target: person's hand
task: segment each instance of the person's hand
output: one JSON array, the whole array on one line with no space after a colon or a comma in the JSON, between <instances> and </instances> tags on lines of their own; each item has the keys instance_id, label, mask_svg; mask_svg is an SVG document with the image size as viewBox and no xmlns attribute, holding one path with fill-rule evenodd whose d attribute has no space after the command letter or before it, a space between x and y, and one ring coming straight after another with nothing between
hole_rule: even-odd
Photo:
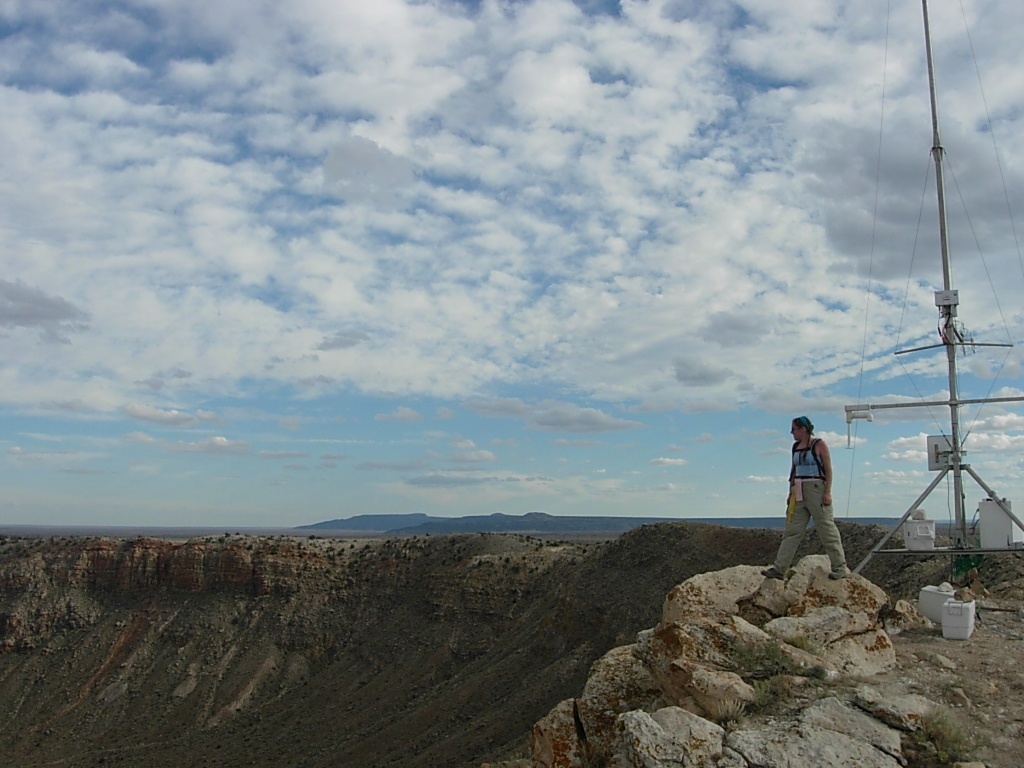
<instances>
[{"instance_id":1,"label":"person's hand","mask_svg":"<svg viewBox=\"0 0 1024 768\"><path fill-rule=\"evenodd\" d=\"M825 506L831 506L832 502L832 496L830 492L825 492L822 497L822 501Z\"/></svg>"}]
</instances>

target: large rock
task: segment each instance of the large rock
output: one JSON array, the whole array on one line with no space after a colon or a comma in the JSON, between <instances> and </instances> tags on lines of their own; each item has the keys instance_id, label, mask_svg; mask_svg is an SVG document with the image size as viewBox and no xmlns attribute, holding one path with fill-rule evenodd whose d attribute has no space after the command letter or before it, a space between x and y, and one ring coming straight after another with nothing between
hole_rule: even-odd
<instances>
[{"instance_id":1,"label":"large rock","mask_svg":"<svg viewBox=\"0 0 1024 768\"><path fill-rule=\"evenodd\" d=\"M649 714L642 712L628 712L619 717L616 726L616 749L608 764L609 768L714 768L716 756L722 753L724 729L680 708L668 707Z\"/></svg>"},{"instance_id":2,"label":"large rock","mask_svg":"<svg viewBox=\"0 0 1024 768\"><path fill-rule=\"evenodd\" d=\"M821 555L812 555L801 559L793 570L793 575L786 581L785 594L790 606L787 614L791 616L802 616L828 606L839 606L854 614L861 613L877 623L880 613L890 600L884 590L858 574L851 574L845 579L833 580L828 578L830 567L828 557Z\"/></svg>"},{"instance_id":3,"label":"large rock","mask_svg":"<svg viewBox=\"0 0 1024 768\"><path fill-rule=\"evenodd\" d=\"M802 615L780 617L765 624L764 630L774 636L784 640L802 637L816 644L824 646L842 639L848 636L865 632L875 628L877 621L860 612L855 613L839 606L826 606Z\"/></svg>"},{"instance_id":4,"label":"large rock","mask_svg":"<svg viewBox=\"0 0 1024 768\"><path fill-rule=\"evenodd\" d=\"M636 645L614 648L593 664L582 694L576 703L580 721L585 737L596 750L607 751L614 733L616 721L620 714L634 710L654 709L661 705L661 692L648 669L635 653Z\"/></svg>"},{"instance_id":5,"label":"large rock","mask_svg":"<svg viewBox=\"0 0 1024 768\"><path fill-rule=\"evenodd\" d=\"M574 705L572 700L566 700L561 702L533 726L531 733L531 752L534 768L583 768L584 764L573 711Z\"/></svg>"},{"instance_id":6,"label":"large rock","mask_svg":"<svg viewBox=\"0 0 1024 768\"><path fill-rule=\"evenodd\" d=\"M667 595L663 606L662 623L684 622L694 616L701 617L739 614L739 602L752 598L758 591L765 580L760 571L760 567L748 566L737 566L718 571L699 574L674 587Z\"/></svg>"},{"instance_id":7,"label":"large rock","mask_svg":"<svg viewBox=\"0 0 1024 768\"><path fill-rule=\"evenodd\" d=\"M804 724L837 732L871 745L905 764L902 752L901 741L899 733L861 711L852 708L835 697L831 697L815 702L802 713L800 719Z\"/></svg>"},{"instance_id":8,"label":"large rock","mask_svg":"<svg viewBox=\"0 0 1024 768\"><path fill-rule=\"evenodd\" d=\"M896 662L894 649L881 621L889 600L883 590L859 576L830 581L828 559L820 555L802 559L784 581L765 579L756 566L739 566L696 576L673 588L666 598L661 623L638 634L636 644L611 651L594 664L581 698L561 704L535 726L533 733L534 768L574 768L602 763L613 768L828 768L892 768L902 759L898 735L868 714L905 729L915 718L913 707L900 718L891 712L900 708L867 691L858 694L857 704L869 715L833 700L812 705L803 715L770 727L732 732L723 743L720 728L709 721L733 717L758 698L750 680L819 667L834 676L841 672L866 676L891 668Z\"/></svg>"},{"instance_id":9,"label":"large rock","mask_svg":"<svg viewBox=\"0 0 1024 768\"><path fill-rule=\"evenodd\" d=\"M895 649L890 638L883 628L877 628L872 631L848 637L830 645L824 655L829 664L844 673L853 676L868 676L875 675L895 667L897 663Z\"/></svg>"},{"instance_id":10,"label":"large rock","mask_svg":"<svg viewBox=\"0 0 1024 768\"><path fill-rule=\"evenodd\" d=\"M724 744L741 755L748 765L758 768L852 768L901 768L901 763L891 756L883 753L868 743L837 732L805 724L786 724L778 726L751 730L735 731L727 735Z\"/></svg>"},{"instance_id":11,"label":"large rock","mask_svg":"<svg viewBox=\"0 0 1024 768\"><path fill-rule=\"evenodd\" d=\"M924 718L936 708L936 703L918 694L889 695L871 686L863 685L856 690L854 701L856 705L884 723L905 731L914 731L919 729Z\"/></svg>"}]
</instances>

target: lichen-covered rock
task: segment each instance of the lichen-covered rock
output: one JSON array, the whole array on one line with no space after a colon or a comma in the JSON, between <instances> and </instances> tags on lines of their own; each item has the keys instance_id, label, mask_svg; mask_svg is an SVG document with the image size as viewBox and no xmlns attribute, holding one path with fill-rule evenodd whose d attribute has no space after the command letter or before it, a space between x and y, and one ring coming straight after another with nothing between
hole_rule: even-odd
<instances>
[{"instance_id":1,"label":"lichen-covered rock","mask_svg":"<svg viewBox=\"0 0 1024 768\"><path fill-rule=\"evenodd\" d=\"M668 707L651 714L638 711L625 713L618 718L616 725L615 752L609 763L609 768L713 768L715 756L721 754L724 732L722 728L680 708Z\"/></svg>"},{"instance_id":2,"label":"lichen-covered rock","mask_svg":"<svg viewBox=\"0 0 1024 768\"><path fill-rule=\"evenodd\" d=\"M863 685L856 690L854 701L856 705L877 719L893 727L906 731L914 731L919 729L925 716L932 712L936 706L935 702L917 694L889 695L871 686Z\"/></svg>"},{"instance_id":3,"label":"lichen-covered rock","mask_svg":"<svg viewBox=\"0 0 1024 768\"><path fill-rule=\"evenodd\" d=\"M733 615L739 612L738 604L756 594L765 580L760 571L760 567L750 566L736 566L718 571L699 574L674 587L666 597L662 613L662 623L684 622L692 617L705 617L716 614Z\"/></svg>"},{"instance_id":4,"label":"lichen-covered rock","mask_svg":"<svg viewBox=\"0 0 1024 768\"><path fill-rule=\"evenodd\" d=\"M922 627L927 628L932 628L936 625L921 613L912 603L906 600L898 600L890 611L884 613L883 620L886 631L891 634L896 634L906 629Z\"/></svg>"},{"instance_id":5,"label":"lichen-covered rock","mask_svg":"<svg viewBox=\"0 0 1024 768\"><path fill-rule=\"evenodd\" d=\"M858 574L851 574L845 579L834 580L827 578L830 568L828 557L821 555L811 555L800 560L794 568L794 574L786 583L785 593L790 606L787 612L788 616L802 616L828 606L839 606L854 614L860 613L877 623L881 612L890 600L884 590Z\"/></svg>"},{"instance_id":6,"label":"lichen-covered rock","mask_svg":"<svg viewBox=\"0 0 1024 768\"><path fill-rule=\"evenodd\" d=\"M844 674L866 676L875 675L895 667L897 662L895 649L890 638L884 629L878 628L868 632L847 637L828 646L824 655L829 664Z\"/></svg>"},{"instance_id":7,"label":"lichen-covered rock","mask_svg":"<svg viewBox=\"0 0 1024 768\"><path fill-rule=\"evenodd\" d=\"M739 730L728 734L724 743L744 758L749 766L760 768L884 768L901 768L901 763L889 755L883 753L868 743L836 732L804 724L786 724L751 730Z\"/></svg>"},{"instance_id":8,"label":"lichen-covered rock","mask_svg":"<svg viewBox=\"0 0 1024 768\"><path fill-rule=\"evenodd\" d=\"M578 737L574 717L572 700L566 700L561 702L533 726L531 733L531 751L534 768L582 768L584 764L581 754L581 744Z\"/></svg>"},{"instance_id":9,"label":"lichen-covered rock","mask_svg":"<svg viewBox=\"0 0 1024 768\"><path fill-rule=\"evenodd\" d=\"M815 704L802 715L763 728L734 731L722 741L711 719L736 717L757 698L752 682L767 676L807 681L791 675L793 668L822 669L834 676L840 673L871 675L896 665L895 649L881 622L889 601L885 592L859 575L836 581L828 579L829 563L823 555L803 558L784 581L764 579L757 567L741 566L696 576L672 589L663 606L662 622L638 634L636 644L612 651L596 663L574 713L571 702L560 705L534 728L534 768L570 768L601 763L618 768L892 768L902 760L899 735L872 717L835 700ZM886 713L894 707L865 693L857 705ZM671 705L650 714L658 702ZM913 707L902 719L914 720ZM688 750L681 746L696 739Z\"/></svg>"},{"instance_id":10,"label":"lichen-covered rock","mask_svg":"<svg viewBox=\"0 0 1024 768\"><path fill-rule=\"evenodd\" d=\"M798 616L786 616L775 619L765 624L764 630L774 636L784 640L789 638L802 637L820 645L828 645L848 636L865 632L876 628L877 616L873 620L863 613L854 613L840 606L825 606L817 610Z\"/></svg>"},{"instance_id":11,"label":"lichen-covered rock","mask_svg":"<svg viewBox=\"0 0 1024 768\"><path fill-rule=\"evenodd\" d=\"M800 718L802 723L824 729L838 732L867 743L902 762L904 761L899 733L863 712L850 707L834 696L816 701L802 713Z\"/></svg>"},{"instance_id":12,"label":"lichen-covered rock","mask_svg":"<svg viewBox=\"0 0 1024 768\"><path fill-rule=\"evenodd\" d=\"M621 714L632 710L655 708L661 705L661 692L648 669L634 652L635 644L612 649L593 664L582 694L576 703L579 716L584 733L594 749L604 752L608 751L617 718Z\"/></svg>"}]
</instances>

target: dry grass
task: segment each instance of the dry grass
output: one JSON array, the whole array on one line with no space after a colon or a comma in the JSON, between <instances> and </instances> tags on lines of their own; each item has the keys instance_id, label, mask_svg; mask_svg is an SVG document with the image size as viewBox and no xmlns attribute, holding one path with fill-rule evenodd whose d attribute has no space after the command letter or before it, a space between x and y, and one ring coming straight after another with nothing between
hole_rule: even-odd
<instances>
[{"instance_id":1,"label":"dry grass","mask_svg":"<svg viewBox=\"0 0 1024 768\"><path fill-rule=\"evenodd\" d=\"M709 719L714 722L720 725L737 721L745 714L747 704L743 700L732 698L713 701L709 706L707 713Z\"/></svg>"}]
</instances>

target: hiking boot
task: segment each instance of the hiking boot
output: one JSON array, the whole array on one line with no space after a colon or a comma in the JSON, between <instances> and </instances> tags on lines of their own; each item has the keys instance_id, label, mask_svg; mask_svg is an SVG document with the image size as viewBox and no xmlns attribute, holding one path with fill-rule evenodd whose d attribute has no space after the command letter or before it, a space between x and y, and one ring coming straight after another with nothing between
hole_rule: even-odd
<instances>
[{"instance_id":1,"label":"hiking boot","mask_svg":"<svg viewBox=\"0 0 1024 768\"><path fill-rule=\"evenodd\" d=\"M773 566L761 571L762 575L770 579L783 580L785 575Z\"/></svg>"},{"instance_id":2,"label":"hiking boot","mask_svg":"<svg viewBox=\"0 0 1024 768\"><path fill-rule=\"evenodd\" d=\"M832 580L838 580L845 579L849 574L848 570L845 566L838 569L834 569L828 573L828 578Z\"/></svg>"}]
</instances>

